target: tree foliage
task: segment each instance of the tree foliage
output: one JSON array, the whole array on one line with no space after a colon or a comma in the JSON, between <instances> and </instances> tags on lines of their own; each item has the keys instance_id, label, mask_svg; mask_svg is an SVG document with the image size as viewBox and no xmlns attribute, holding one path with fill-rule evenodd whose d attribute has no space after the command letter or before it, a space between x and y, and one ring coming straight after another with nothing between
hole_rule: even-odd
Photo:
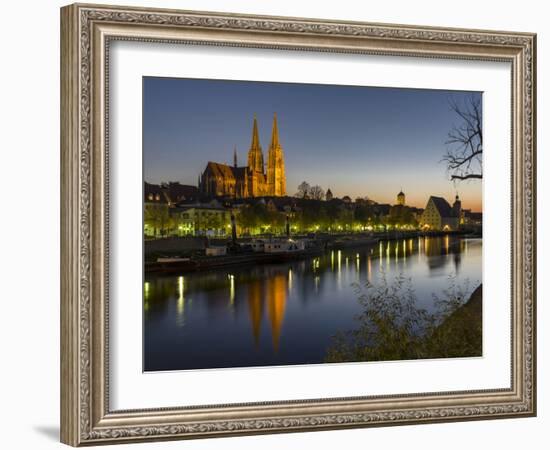
<instances>
[{"instance_id":1,"label":"tree foliage","mask_svg":"<svg viewBox=\"0 0 550 450\"><path fill-rule=\"evenodd\" d=\"M318 185L315 185L310 188L308 197L314 200L324 200L325 196L325 193L322 187Z\"/></svg>"},{"instance_id":2,"label":"tree foliage","mask_svg":"<svg viewBox=\"0 0 550 450\"><path fill-rule=\"evenodd\" d=\"M326 355L326 362L400 360L425 358L481 356L481 285L472 296L473 301L467 302L466 294L469 290L468 283L460 287L454 278L450 278L450 286L443 293L441 298L434 296L434 302L437 308L435 312L428 312L425 308L420 308L410 279L400 274L390 283L383 272L376 284L368 282L363 286L356 285L356 293L363 312L357 317L358 325L357 329L336 333Z\"/></svg>"},{"instance_id":3,"label":"tree foliage","mask_svg":"<svg viewBox=\"0 0 550 450\"><path fill-rule=\"evenodd\" d=\"M242 208L236 218L237 223L242 232L246 234L253 234L257 232L275 232L277 231L282 232L286 221L285 215L277 211L271 211L262 203L257 203L252 205L248 205Z\"/></svg>"},{"instance_id":4,"label":"tree foliage","mask_svg":"<svg viewBox=\"0 0 550 450\"><path fill-rule=\"evenodd\" d=\"M309 197L311 186L305 181L303 181L298 187L298 188L297 192L295 196L302 199L305 199Z\"/></svg>"},{"instance_id":5,"label":"tree foliage","mask_svg":"<svg viewBox=\"0 0 550 450\"><path fill-rule=\"evenodd\" d=\"M145 204L144 221L149 227L153 229L153 234L163 236L167 234L174 226L174 222L170 216L168 206L165 204Z\"/></svg>"},{"instance_id":6,"label":"tree foliage","mask_svg":"<svg viewBox=\"0 0 550 450\"><path fill-rule=\"evenodd\" d=\"M393 225L391 226L400 225L405 225L416 226L417 222L410 208L406 206L402 205L395 205L391 207L389 215L385 221L387 225Z\"/></svg>"}]
</instances>

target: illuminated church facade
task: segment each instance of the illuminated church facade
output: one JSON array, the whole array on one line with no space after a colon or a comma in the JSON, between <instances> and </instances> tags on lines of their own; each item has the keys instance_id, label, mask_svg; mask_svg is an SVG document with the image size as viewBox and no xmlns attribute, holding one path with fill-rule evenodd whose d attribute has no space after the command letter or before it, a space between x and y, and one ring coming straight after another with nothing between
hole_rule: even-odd
<instances>
[{"instance_id":1,"label":"illuminated church facade","mask_svg":"<svg viewBox=\"0 0 550 450\"><path fill-rule=\"evenodd\" d=\"M254 116L251 145L248 154L247 165L239 168L235 149L233 165L224 164L210 161L199 178L199 191L207 196L242 198L270 196L286 196L286 181L284 157L283 149L279 141L279 135L276 115L274 114L271 139L267 157L267 168L265 168L263 154L259 138L257 120Z\"/></svg>"}]
</instances>

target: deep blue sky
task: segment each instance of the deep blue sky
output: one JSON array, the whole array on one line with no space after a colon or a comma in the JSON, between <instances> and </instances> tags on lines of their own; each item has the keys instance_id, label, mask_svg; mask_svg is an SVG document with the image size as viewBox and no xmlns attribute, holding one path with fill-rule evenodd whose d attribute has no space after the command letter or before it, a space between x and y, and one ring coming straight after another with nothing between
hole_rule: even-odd
<instances>
[{"instance_id":1,"label":"deep blue sky","mask_svg":"<svg viewBox=\"0 0 550 450\"><path fill-rule=\"evenodd\" d=\"M481 183L477 181L452 184L441 160L448 132L453 125L461 123L449 107L450 98L461 102L470 92L322 85L145 77L143 83L143 139L145 180L149 182L176 181L195 185L208 160L232 164L233 148L237 147L239 165L245 165L251 137L253 115L257 114L261 143L266 163L271 131L273 112L277 113L280 137L285 156L288 195L293 195L301 181L331 189L335 196L368 196L379 202L394 203L396 195L402 187L409 205L424 207L429 195L440 195L452 201L457 190L463 201L463 207L481 210Z\"/></svg>"}]
</instances>

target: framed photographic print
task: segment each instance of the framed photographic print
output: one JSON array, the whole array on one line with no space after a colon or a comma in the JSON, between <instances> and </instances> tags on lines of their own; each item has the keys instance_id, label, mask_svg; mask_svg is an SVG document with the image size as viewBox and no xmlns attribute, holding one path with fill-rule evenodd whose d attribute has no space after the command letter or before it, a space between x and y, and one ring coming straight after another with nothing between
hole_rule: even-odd
<instances>
[{"instance_id":1,"label":"framed photographic print","mask_svg":"<svg viewBox=\"0 0 550 450\"><path fill-rule=\"evenodd\" d=\"M440 28L75 4L61 9L62 312L61 439L65 444L81 445L529 416L536 414L535 287L535 140L536 35L528 33Z\"/></svg>"}]
</instances>

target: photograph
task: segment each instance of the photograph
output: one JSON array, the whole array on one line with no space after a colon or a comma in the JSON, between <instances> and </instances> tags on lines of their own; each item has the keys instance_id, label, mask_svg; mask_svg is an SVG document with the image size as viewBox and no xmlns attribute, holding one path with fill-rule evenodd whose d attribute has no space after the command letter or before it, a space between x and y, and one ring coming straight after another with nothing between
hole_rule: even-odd
<instances>
[{"instance_id":1,"label":"photograph","mask_svg":"<svg viewBox=\"0 0 550 450\"><path fill-rule=\"evenodd\" d=\"M207 79L142 77L143 188L143 299L143 339L143 372L414 360L442 358L471 358L483 356L482 280L483 252L483 93L468 91Z\"/></svg>"}]
</instances>

